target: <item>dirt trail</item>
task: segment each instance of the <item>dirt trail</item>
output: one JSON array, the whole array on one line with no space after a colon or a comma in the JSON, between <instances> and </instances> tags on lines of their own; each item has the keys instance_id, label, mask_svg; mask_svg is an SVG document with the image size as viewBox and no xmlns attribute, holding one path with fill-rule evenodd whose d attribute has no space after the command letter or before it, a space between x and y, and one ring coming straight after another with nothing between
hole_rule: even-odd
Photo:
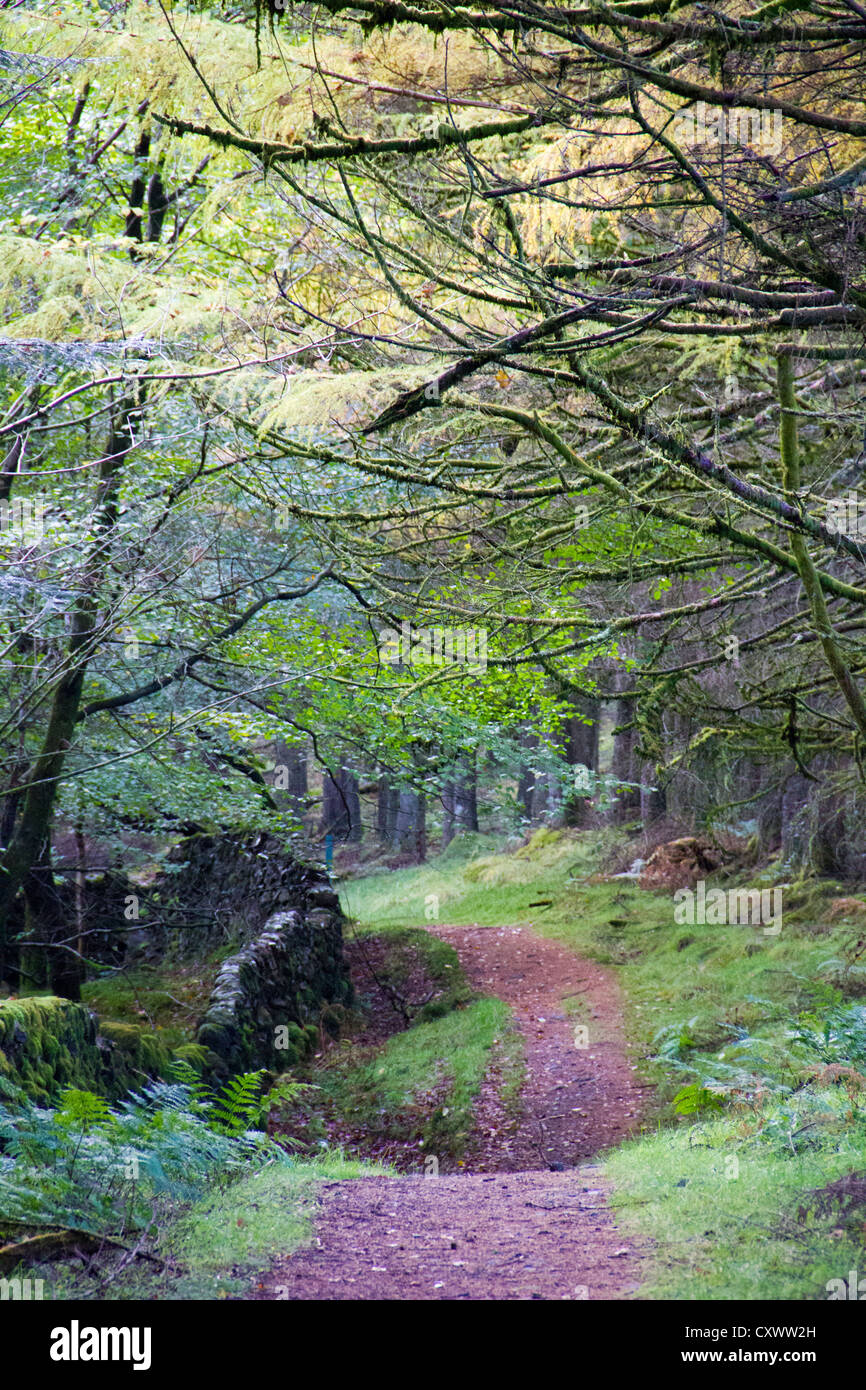
<instances>
[{"instance_id":1,"label":"dirt trail","mask_svg":"<svg viewBox=\"0 0 866 1390\"><path fill-rule=\"evenodd\" d=\"M492 1081L479 1097L477 1137L464 1174L435 1177L369 1178L323 1184L314 1244L279 1262L251 1294L253 1298L302 1300L457 1299L604 1299L628 1297L640 1283L640 1253L618 1233L597 1168L585 1160L624 1137L637 1124L641 1094L625 1052L617 987L609 972L524 928L436 928L434 933L453 944L474 987L508 1002L525 1037L527 1073L519 1115L506 1115ZM579 1000L579 1013L567 1015L568 1000Z\"/></svg>"},{"instance_id":2,"label":"dirt trail","mask_svg":"<svg viewBox=\"0 0 866 1390\"><path fill-rule=\"evenodd\" d=\"M486 1087L479 1104L480 1151L470 1155L473 1171L509 1171L571 1166L622 1140L634 1127L641 1103L641 1092L625 1053L618 986L610 972L525 928L437 928L435 933L453 945L474 988L498 996L511 1006L525 1039L527 1076L522 1095L522 1114L510 1127L491 1136L486 1122L488 1106L496 1110L496 1099ZM577 1005L577 1012L565 1013L568 1004Z\"/></svg>"}]
</instances>

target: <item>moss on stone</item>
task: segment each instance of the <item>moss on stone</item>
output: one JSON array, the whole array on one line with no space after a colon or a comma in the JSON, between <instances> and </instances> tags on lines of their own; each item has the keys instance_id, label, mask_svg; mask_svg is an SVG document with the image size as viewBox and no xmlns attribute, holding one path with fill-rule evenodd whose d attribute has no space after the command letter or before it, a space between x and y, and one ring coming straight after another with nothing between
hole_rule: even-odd
<instances>
[{"instance_id":1,"label":"moss on stone","mask_svg":"<svg viewBox=\"0 0 866 1390\"><path fill-rule=\"evenodd\" d=\"M99 1089L101 1062L96 1046L96 1024L92 1016L79 1004L51 996L30 996L0 1002L0 1072L25 1090L35 1100L45 1104L64 1087L76 1086L82 1089Z\"/></svg>"},{"instance_id":2,"label":"moss on stone","mask_svg":"<svg viewBox=\"0 0 866 1390\"><path fill-rule=\"evenodd\" d=\"M174 1049L173 1057L186 1062L203 1075L207 1074L219 1066L219 1058L206 1047L198 1043L189 1042Z\"/></svg>"},{"instance_id":3,"label":"moss on stone","mask_svg":"<svg viewBox=\"0 0 866 1390\"><path fill-rule=\"evenodd\" d=\"M133 1024L108 1021L101 1021L100 1034L117 1048L126 1062L134 1071L150 1076L157 1076L165 1073L171 1056L170 1050L157 1034Z\"/></svg>"},{"instance_id":4,"label":"moss on stone","mask_svg":"<svg viewBox=\"0 0 866 1390\"><path fill-rule=\"evenodd\" d=\"M112 1042L123 1052L133 1054L138 1054L141 1030L135 1025L122 1022L102 1021L100 1025L100 1033Z\"/></svg>"},{"instance_id":5,"label":"moss on stone","mask_svg":"<svg viewBox=\"0 0 866 1390\"><path fill-rule=\"evenodd\" d=\"M165 1075L171 1052L157 1035L131 1024L104 1022L98 1030L95 1016L84 1005L51 996L31 996L0 1002L0 1073L22 1087L31 1098L44 1105L55 1100L63 1089L73 1087L116 1098L141 1085L145 1077Z\"/></svg>"}]
</instances>

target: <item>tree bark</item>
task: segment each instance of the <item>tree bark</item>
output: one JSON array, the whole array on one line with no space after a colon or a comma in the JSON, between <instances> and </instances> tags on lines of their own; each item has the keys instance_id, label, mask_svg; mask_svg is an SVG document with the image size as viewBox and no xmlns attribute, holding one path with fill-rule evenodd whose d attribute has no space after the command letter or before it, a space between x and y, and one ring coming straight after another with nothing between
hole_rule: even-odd
<instances>
[{"instance_id":1,"label":"tree bark","mask_svg":"<svg viewBox=\"0 0 866 1390\"><path fill-rule=\"evenodd\" d=\"M142 242L143 207L147 185L146 174L146 166L150 150L150 133L146 124L140 131L134 152L134 164L129 196L129 204L125 220L125 235L135 242ZM130 247L130 258L136 260L138 254L134 247Z\"/></svg>"},{"instance_id":2,"label":"tree bark","mask_svg":"<svg viewBox=\"0 0 866 1390\"><path fill-rule=\"evenodd\" d=\"M358 779L354 772L347 769L342 769L343 783L343 789L349 808L349 823L348 840L353 843L361 843L363 832L361 814L361 808Z\"/></svg>"},{"instance_id":3,"label":"tree bark","mask_svg":"<svg viewBox=\"0 0 866 1390\"><path fill-rule=\"evenodd\" d=\"M466 759L461 774L453 781L453 805L454 831L479 831L477 800L477 771L474 753Z\"/></svg>"},{"instance_id":4,"label":"tree bark","mask_svg":"<svg viewBox=\"0 0 866 1390\"><path fill-rule=\"evenodd\" d=\"M387 843L392 839L392 828L389 823L390 793L390 786L386 774L381 773L378 779L377 794L377 817L376 824L377 836L382 842Z\"/></svg>"},{"instance_id":5,"label":"tree bark","mask_svg":"<svg viewBox=\"0 0 866 1390\"><path fill-rule=\"evenodd\" d=\"M613 751L611 771L617 781L637 784L640 780L640 770L636 752L636 732L632 726L636 712L634 698L618 699L615 708L616 725L613 736ZM611 815L615 822L622 823L634 818L640 813L641 795L639 786L635 785L617 790ZM617 688L621 690L623 677L618 677Z\"/></svg>"},{"instance_id":6,"label":"tree bark","mask_svg":"<svg viewBox=\"0 0 866 1390\"><path fill-rule=\"evenodd\" d=\"M23 799L14 829L0 859L0 935L4 931L12 906L35 865L41 864L48 843L57 791L78 718L84 680L92 649L97 620L97 591L110 559L111 540L117 517L117 485L122 464L133 446L132 417L141 409L141 400L127 395L113 419L104 456L100 463L95 501L94 538L85 571L79 584L80 596L72 607L71 630L63 673L55 686L41 750L23 779ZM33 890L27 905L30 927L38 939L46 940L53 927L49 915L45 933L37 921L38 911L49 901L41 890Z\"/></svg>"},{"instance_id":7,"label":"tree bark","mask_svg":"<svg viewBox=\"0 0 866 1390\"><path fill-rule=\"evenodd\" d=\"M286 785L276 793L277 804L282 805L303 824L307 816L309 791L308 780L308 755L306 746L279 742L277 753L280 762L286 769L285 781Z\"/></svg>"},{"instance_id":8,"label":"tree bark","mask_svg":"<svg viewBox=\"0 0 866 1390\"><path fill-rule=\"evenodd\" d=\"M665 817L667 810L667 802L666 793L663 787L659 785L658 770L650 764L643 764L640 773L641 788L639 792L641 821L645 827Z\"/></svg>"},{"instance_id":9,"label":"tree bark","mask_svg":"<svg viewBox=\"0 0 866 1390\"><path fill-rule=\"evenodd\" d=\"M446 848L453 838L455 831L455 788L453 782L449 782L444 785L442 793L443 814L442 831L442 849Z\"/></svg>"},{"instance_id":10,"label":"tree bark","mask_svg":"<svg viewBox=\"0 0 866 1390\"><path fill-rule=\"evenodd\" d=\"M362 837L360 802L357 778L350 769L341 766L337 771L335 779L327 770L323 777L323 805L320 831L324 834L331 834L343 841L358 843Z\"/></svg>"},{"instance_id":11,"label":"tree bark","mask_svg":"<svg viewBox=\"0 0 866 1390\"><path fill-rule=\"evenodd\" d=\"M565 797L564 808L564 825L580 829L590 823L592 818L592 797L598 772L599 754L599 724L600 706L598 700L586 696L586 699L571 701L578 713L567 720L565 726L565 760L570 768L584 767L588 769L587 784L582 793L576 781Z\"/></svg>"},{"instance_id":12,"label":"tree bark","mask_svg":"<svg viewBox=\"0 0 866 1390\"><path fill-rule=\"evenodd\" d=\"M411 790L404 790L399 793L399 804L396 829L396 845L399 850L410 853L417 863L426 860L426 799L424 794Z\"/></svg>"},{"instance_id":13,"label":"tree bark","mask_svg":"<svg viewBox=\"0 0 866 1390\"><path fill-rule=\"evenodd\" d=\"M520 772L517 791L518 799L522 805L526 819L532 824L535 818L537 803L536 787L537 779L536 773L529 763L524 763ZM521 739L522 745L528 750L534 749L537 745L537 737L526 729Z\"/></svg>"}]
</instances>

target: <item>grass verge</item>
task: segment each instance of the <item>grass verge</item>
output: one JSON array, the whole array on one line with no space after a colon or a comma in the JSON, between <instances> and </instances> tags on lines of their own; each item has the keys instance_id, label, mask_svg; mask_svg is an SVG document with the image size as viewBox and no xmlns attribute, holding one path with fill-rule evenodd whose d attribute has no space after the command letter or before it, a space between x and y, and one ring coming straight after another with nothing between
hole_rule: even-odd
<instances>
[{"instance_id":1,"label":"grass verge","mask_svg":"<svg viewBox=\"0 0 866 1390\"><path fill-rule=\"evenodd\" d=\"M852 1267L865 1271L862 1203L848 1203L838 1180L863 1166L866 1123L847 1120L837 1094L820 1098L825 1130L806 1149L790 1152L784 1134L792 1129L766 1108L748 1122L726 1117L658 1132L622 1146L609 1157L605 1169L615 1188L612 1201L621 1231L652 1240L651 1274L641 1290L642 1299L781 1300L828 1299L834 1279L846 1279Z\"/></svg>"},{"instance_id":2,"label":"grass verge","mask_svg":"<svg viewBox=\"0 0 866 1390\"><path fill-rule=\"evenodd\" d=\"M365 983L359 988L354 1019L345 1020L348 1036L312 1061L301 1077L317 1089L306 1093L274 1129L313 1148L316 1143L337 1143L351 1153L386 1157L403 1171L423 1171L431 1156L444 1171L458 1169L474 1128L474 1106L486 1076L493 1075L504 1104L514 1103L519 1090L523 1063L522 1039L507 1005L496 998L476 996L469 985L454 947L427 932L393 925L384 931L367 931L354 939L357 952L368 968ZM372 1022L390 1035L370 1044L365 1031Z\"/></svg>"},{"instance_id":3,"label":"grass verge","mask_svg":"<svg viewBox=\"0 0 866 1390\"><path fill-rule=\"evenodd\" d=\"M392 1172L388 1167L349 1160L334 1152L317 1160L274 1164L255 1172L221 1192L200 1200L163 1234L155 1252L166 1261L167 1277L159 1278L159 1298L179 1299L213 1299L243 1295L254 1276L311 1241L318 1184L324 1180L351 1179ZM124 1297L140 1297L127 1289Z\"/></svg>"},{"instance_id":4,"label":"grass verge","mask_svg":"<svg viewBox=\"0 0 866 1390\"><path fill-rule=\"evenodd\" d=\"M866 1182L850 1184L840 1199L834 1183L866 1167L866 1022L863 932L866 904L837 883L814 881L785 884L783 928L777 937L747 926L676 925L671 895L643 891L633 880L604 877L603 866L628 843L618 832L586 833L544 830L514 854L476 853L470 841L423 866L351 881L344 886L344 907L378 930L410 925L435 911L439 920L455 924L524 925L614 969L623 989L626 1031L634 1062L655 1089L643 1135L609 1155L606 1168L616 1185L618 1213L624 1229L655 1244L643 1298L827 1298L827 1282L866 1267ZM771 886L783 875L754 870L749 886Z\"/></svg>"},{"instance_id":5,"label":"grass verge","mask_svg":"<svg viewBox=\"0 0 866 1390\"><path fill-rule=\"evenodd\" d=\"M345 1053L336 1055L335 1064L316 1073L317 1083L334 1109L373 1142L395 1140L417 1151L419 1172L427 1156L432 1154L443 1167L458 1166L472 1133L475 1101L490 1067L507 1080L503 1090L515 1094L514 1074L521 1061L520 1036L514 1028L510 1009L499 999L483 998L459 1007L443 1017L421 1023L391 1038L386 1044L361 1061Z\"/></svg>"}]
</instances>

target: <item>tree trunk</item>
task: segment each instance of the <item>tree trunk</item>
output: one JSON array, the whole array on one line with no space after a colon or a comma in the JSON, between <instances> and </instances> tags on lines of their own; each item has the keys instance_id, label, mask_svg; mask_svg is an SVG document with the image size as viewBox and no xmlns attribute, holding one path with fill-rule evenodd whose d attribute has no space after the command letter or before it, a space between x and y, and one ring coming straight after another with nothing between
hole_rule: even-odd
<instances>
[{"instance_id":1,"label":"tree trunk","mask_svg":"<svg viewBox=\"0 0 866 1390\"><path fill-rule=\"evenodd\" d=\"M532 824L536 816L537 800L537 775L530 763L524 763L521 768L518 784L517 794L524 811L525 818ZM537 745L537 737L528 730L523 733L520 742L528 750L533 750Z\"/></svg>"},{"instance_id":2,"label":"tree trunk","mask_svg":"<svg viewBox=\"0 0 866 1390\"><path fill-rule=\"evenodd\" d=\"M163 225L168 205L168 201L162 178L162 159L159 166L149 179L147 189L148 217L145 238L148 243L158 243L161 239Z\"/></svg>"},{"instance_id":3,"label":"tree trunk","mask_svg":"<svg viewBox=\"0 0 866 1390\"><path fill-rule=\"evenodd\" d=\"M565 725L565 761L572 769L587 768L586 777L575 774L572 786L565 798L564 813L564 825L579 828L590 824L592 817L592 796L595 790L599 759L599 724L600 706L598 701L590 697L572 701L579 714L569 718Z\"/></svg>"},{"instance_id":4,"label":"tree trunk","mask_svg":"<svg viewBox=\"0 0 866 1390\"><path fill-rule=\"evenodd\" d=\"M25 906L25 932L21 953L21 971L24 985L31 991L47 988L53 995L79 1001L83 962L75 951L77 940L73 924L68 919L67 907L58 892L51 865L50 842L46 840L38 863L34 865L26 876L23 887Z\"/></svg>"},{"instance_id":5,"label":"tree trunk","mask_svg":"<svg viewBox=\"0 0 866 1390\"><path fill-rule=\"evenodd\" d=\"M125 220L125 235L135 242L142 242L142 230L143 208L147 184L146 167L150 149L150 135L148 126L144 125L140 131L134 151L133 175L129 193L129 203ZM132 246L129 251L130 258L135 260L138 254Z\"/></svg>"},{"instance_id":6,"label":"tree trunk","mask_svg":"<svg viewBox=\"0 0 866 1390\"><path fill-rule=\"evenodd\" d=\"M517 795L523 809L525 817L528 821L532 820L533 797L534 791L534 774L531 768L524 764L521 769L518 784Z\"/></svg>"},{"instance_id":7,"label":"tree trunk","mask_svg":"<svg viewBox=\"0 0 866 1390\"><path fill-rule=\"evenodd\" d=\"M393 838L393 820L390 813L391 809L391 788L386 774L381 773L378 780L377 797L377 817L376 826L378 838L384 843L390 843Z\"/></svg>"},{"instance_id":8,"label":"tree trunk","mask_svg":"<svg viewBox=\"0 0 866 1390\"><path fill-rule=\"evenodd\" d=\"M632 726L635 716L635 701L631 698L617 700L615 710L616 726L613 733L613 751L611 771L617 781L637 784L640 780L640 767L636 752L636 731ZM640 813L641 795L639 786L635 785L616 791L612 817L615 822L622 823L633 819ZM628 673L618 674L617 689L630 680Z\"/></svg>"},{"instance_id":9,"label":"tree trunk","mask_svg":"<svg viewBox=\"0 0 866 1390\"><path fill-rule=\"evenodd\" d=\"M640 816L644 827L665 817L667 810L666 792L659 784L657 769L649 764L644 764L641 771L640 804Z\"/></svg>"},{"instance_id":10,"label":"tree trunk","mask_svg":"<svg viewBox=\"0 0 866 1390\"><path fill-rule=\"evenodd\" d=\"M67 649L65 669L54 690L41 750L26 774L26 788L16 825L0 860L0 936L4 930L14 902L32 868L39 863L48 842L57 790L78 720L81 696L98 616L96 591L110 560L110 537L117 520L117 482L122 465L133 445L131 419L141 408L141 398L126 397L111 425L105 455L100 463L95 502L94 533L87 568L80 584L80 594L71 612L71 634Z\"/></svg>"},{"instance_id":11,"label":"tree trunk","mask_svg":"<svg viewBox=\"0 0 866 1390\"><path fill-rule=\"evenodd\" d=\"M757 817L757 852L759 856L765 857L775 853L780 849L782 833L783 794L781 788L774 788L764 796L758 804Z\"/></svg>"},{"instance_id":12,"label":"tree trunk","mask_svg":"<svg viewBox=\"0 0 866 1390\"><path fill-rule=\"evenodd\" d=\"M359 787L357 776L351 771L347 769L342 769L343 789L349 808L349 825L348 838L351 843L361 843L363 833Z\"/></svg>"},{"instance_id":13,"label":"tree trunk","mask_svg":"<svg viewBox=\"0 0 866 1390\"><path fill-rule=\"evenodd\" d=\"M307 815L309 790L308 783L308 757L306 745L292 744L280 740L275 746L276 764L274 779L274 799L280 808L296 817L303 827Z\"/></svg>"},{"instance_id":14,"label":"tree trunk","mask_svg":"<svg viewBox=\"0 0 866 1390\"><path fill-rule=\"evenodd\" d=\"M337 839L356 843L361 840L362 832L359 795L357 778L350 769L340 767L334 779L326 770L323 779L323 805L320 831L324 834L332 834Z\"/></svg>"},{"instance_id":15,"label":"tree trunk","mask_svg":"<svg viewBox=\"0 0 866 1390\"><path fill-rule=\"evenodd\" d=\"M808 808L815 784L799 773L795 773L786 781L781 801L781 853L784 860L798 866L806 863L809 857Z\"/></svg>"},{"instance_id":16,"label":"tree trunk","mask_svg":"<svg viewBox=\"0 0 866 1390\"><path fill-rule=\"evenodd\" d=\"M563 790L560 775L556 772L549 772L545 780L546 786L546 794L545 819L547 824L552 826L563 823Z\"/></svg>"},{"instance_id":17,"label":"tree trunk","mask_svg":"<svg viewBox=\"0 0 866 1390\"><path fill-rule=\"evenodd\" d=\"M396 843L399 850L410 853L417 862L423 862L426 857L426 799L423 794L412 790L404 790L399 793L399 803L396 830Z\"/></svg>"},{"instance_id":18,"label":"tree trunk","mask_svg":"<svg viewBox=\"0 0 866 1390\"><path fill-rule=\"evenodd\" d=\"M478 831L477 788L477 774L474 755L467 759L464 773L453 782L453 812L455 833L459 831Z\"/></svg>"},{"instance_id":19,"label":"tree trunk","mask_svg":"<svg viewBox=\"0 0 866 1390\"><path fill-rule=\"evenodd\" d=\"M449 782L444 785L442 793L443 816L442 829L442 849L446 848L453 838L455 831L455 788L453 782Z\"/></svg>"}]
</instances>

